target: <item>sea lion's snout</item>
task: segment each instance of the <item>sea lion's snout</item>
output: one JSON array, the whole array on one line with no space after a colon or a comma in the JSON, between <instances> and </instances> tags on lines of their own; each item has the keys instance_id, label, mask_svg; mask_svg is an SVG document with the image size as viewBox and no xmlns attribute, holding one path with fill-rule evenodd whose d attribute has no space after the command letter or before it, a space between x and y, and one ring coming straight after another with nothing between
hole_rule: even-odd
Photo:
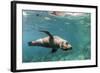
<instances>
[{"instance_id":1,"label":"sea lion's snout","mask_svg":"<svg viewBox=\"0 0 100 73\"><path fill-rule=\"evenodd\" d=\"M68 45L68 49L70 49L71 51L72 47L69 43Z\"/></svg>"},{"instance_id":2,"label":"sea lion's snout","mask_svg":"<svg viewBox=\"0 0 100 73\"><path fill-rule=\"evenodd\" d=\"M63 43L63 45L62 49L65 50L72 50L72 48L71 43L70 45L67 41L66 43Z\"/></svg>"}]
</instances>

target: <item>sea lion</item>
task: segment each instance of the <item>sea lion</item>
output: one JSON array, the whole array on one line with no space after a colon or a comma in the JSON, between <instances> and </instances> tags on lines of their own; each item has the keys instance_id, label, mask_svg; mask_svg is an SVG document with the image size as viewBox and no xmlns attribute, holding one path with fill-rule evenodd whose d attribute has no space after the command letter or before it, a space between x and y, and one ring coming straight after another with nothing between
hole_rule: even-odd
<instances>
[{"instance_id":1,"label":"sea lion","mask_svg":"<svg viewBox=\"0 0 100 73\"><path fill-rule=\"evenodd\" d=\"M65 16L65 12L57 11L52 11L54 12L50 13L51 15L60 16Z\"/></svg>"},{"instance_id":2,"label":"sea lion","mask_svg":"<svg viewBox=\"0 0 100 73\"><path fill-rule=\"evenodd\" d=\"M51 15L60 16L81 16L85 14L86 13L76 12L69 12L57 11L52 11L54 12L50 13Z\"/></svg>"},{"instance_id":3,"label":"sea lion","mask_svg":"<svg viewBox=\"0 0 100 73\"><path fill-rule=\"evenodd\" d=\"M69 42L65 40L58 36L55 36L51 35L51 33L47 31L41 31L39 32L43 32L47 34L48 36L37 40L35 41L28 42L28 45L31 46L39 46L43 47L52 48L52 52L51 50L52 53L56 52L58 48L61 48L63 50L71 50L72 48L72 46L68 43Z\"/></svg>"}]
</instances>

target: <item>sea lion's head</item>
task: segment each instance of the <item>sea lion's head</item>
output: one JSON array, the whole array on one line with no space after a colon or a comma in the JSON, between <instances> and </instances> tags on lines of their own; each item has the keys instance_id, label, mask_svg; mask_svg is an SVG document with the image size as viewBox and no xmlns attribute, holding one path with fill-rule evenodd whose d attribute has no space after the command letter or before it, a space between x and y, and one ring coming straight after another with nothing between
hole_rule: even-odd
<instances>
[{"instance_id":1,"label":"sea lion's head","mask_svg":"<svg viewBox=\"0 0 100 73\"><path fill-rule=\"evenodd\" d=\"M62 42L61 48L64 50L71 50L72 48L71 44L67 42Z\"/></svg>"}]
</instances>

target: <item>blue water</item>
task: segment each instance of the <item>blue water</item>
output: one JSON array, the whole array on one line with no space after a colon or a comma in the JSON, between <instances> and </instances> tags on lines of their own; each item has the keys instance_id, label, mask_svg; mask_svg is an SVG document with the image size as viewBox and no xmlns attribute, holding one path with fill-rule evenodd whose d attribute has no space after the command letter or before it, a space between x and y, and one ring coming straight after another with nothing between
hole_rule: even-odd
<instances>
[{"instance_id":1,"label":"blue water","mask_svg":"<svg viewBox=\"0 0 100 73\"><path fill-rule=\"evenodd\" d=\"M91 14L89 13L84 13L83 15L79 16L73 16L69 15L63 16L55 16L48 14L51 12L45 11L37 11L23 10L23 14L22 27L23 27L22 29L23 33L22 38L22 58L23 62L39 62L56 61L60 61L77 60L84 60L91 59L91 46L90 48L91 42L90 32L91 26L90 27L91 22ZM64 51L60 49L56 50L58 51L54 53L51 53L51 49L35 46L28 46L28 42L31 41L36 40L40 38L46 37L47 35L43 33L38 31L38 29L45 30L47 30L54 35L55 35L59 36L68 41L72 45L73 49L68 51Z\"/></svg>"}]
</instances>

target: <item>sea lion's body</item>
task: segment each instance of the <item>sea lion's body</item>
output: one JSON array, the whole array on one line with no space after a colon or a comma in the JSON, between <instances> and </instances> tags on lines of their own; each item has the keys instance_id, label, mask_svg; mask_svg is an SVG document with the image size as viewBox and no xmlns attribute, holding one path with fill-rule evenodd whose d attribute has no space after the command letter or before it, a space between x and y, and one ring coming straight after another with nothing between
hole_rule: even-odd
<instances>
[{"instance_id":1,"label":"sea lion's body","mask_svg":"<svg viewBox=\"0 0 100 73\"><path fill-rule=\"evenodd\" d=\"M58 36L53 36L47 31L40 31L43 32L49 35L49 36L43 38L37 39L39 40L29 42L29 45L32 46L39 46L48 48L52 48L52 53L57 51L58 48L60 48L64 50L68 50L68 49L73 47L68 43L69 42L65 40Z\"/></svg>"}]
</instances>

